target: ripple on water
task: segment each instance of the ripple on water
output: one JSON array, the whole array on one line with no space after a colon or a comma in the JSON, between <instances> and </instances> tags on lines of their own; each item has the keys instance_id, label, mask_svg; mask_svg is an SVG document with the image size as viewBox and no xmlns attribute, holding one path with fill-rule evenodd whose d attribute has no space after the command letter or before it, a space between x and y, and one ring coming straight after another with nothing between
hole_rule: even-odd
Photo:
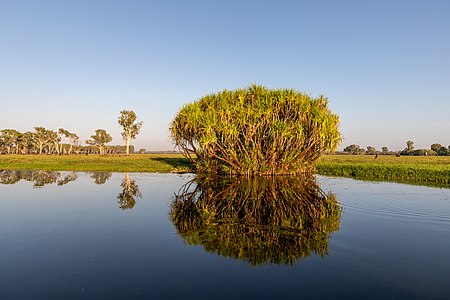
<instances>
[{"instance_id":1,"label":"ripple on water","mask_svg":"<svg viewBox=\"0 0 450 300\"><path fill-rule=\"evenodd\" d=\"M318 179L321 185L324 190L329 190L337 194L344 210L364 215L383 217L391 217L400 219L419 220L438 225L445 224L450 224L450 189L434 188L386 182L373 182L361 181L345 178L335 178L319 176Z\"/></svg>"}]
</instances>

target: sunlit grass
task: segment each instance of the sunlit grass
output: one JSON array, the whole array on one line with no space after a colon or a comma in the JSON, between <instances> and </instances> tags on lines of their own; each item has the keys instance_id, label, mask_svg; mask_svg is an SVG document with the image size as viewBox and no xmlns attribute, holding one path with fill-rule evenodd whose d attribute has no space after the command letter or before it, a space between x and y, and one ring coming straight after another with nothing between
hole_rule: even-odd
<instances>
[{"instance_id":1,"label":"sunlit grass","mask_svg":"<svg viewBox=\"0 0 450 300\"><path fill-rule=\"evenodd\" d=\"M317 171L319 174L328 175L350 177L362 179L383 180L422 183L428 183L433 185L450 186L450 156L439 157L433 156L428 157L424 156L402 156L400 157L379 155L375 160L375 156L363 155L328 155L322 157L317 164Z\"/></svg>"},{"instance_id":2,"label":"sunlit grass","mask_svg":"<svg viewBox=\"0 0 450 300\"><path fill-rule=\"evenodd\" d=\"M192 170L190 163L180 154L134 154L129 156L121 155L109 155L105 156L95 155L68 155L64 156L48 155L0 155L0 169L16 169L21 170L25 169L34 170L55 170L62 171L66 170L75 171L99 171L122 172L160 172L164 173L177 172L186 172Z\"/></svg>"}]
</instances>

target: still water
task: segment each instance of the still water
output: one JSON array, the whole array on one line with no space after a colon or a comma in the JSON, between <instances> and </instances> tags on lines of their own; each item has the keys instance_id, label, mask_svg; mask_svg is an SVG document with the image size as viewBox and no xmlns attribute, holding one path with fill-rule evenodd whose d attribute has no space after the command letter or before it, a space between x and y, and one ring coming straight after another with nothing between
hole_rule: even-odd
<instances>
[{"instance_id":1,"label":"still water","mask_svg":"<svg viewBox=\"0 0 450 300\"><path fill-rule=\"evenodd\" d=\"M86 173L62 172L0 171L0 299L300 299L450 299L450 190L391 183L375 183L318 176L315 181L285 178L273 181L227 181L195 180L192 174Z\"/></svg>"}]
</instances>

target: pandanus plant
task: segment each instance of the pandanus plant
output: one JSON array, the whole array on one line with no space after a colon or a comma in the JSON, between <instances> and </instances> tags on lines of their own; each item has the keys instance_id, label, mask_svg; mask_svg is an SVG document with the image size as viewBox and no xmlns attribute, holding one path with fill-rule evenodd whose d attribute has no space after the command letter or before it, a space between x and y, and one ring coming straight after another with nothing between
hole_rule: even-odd
<instances>
[{"instance_id":1,"label":"pandanus plant","mask_svg":"<svg viewBox=\"0 0 450 300\"><path fill-rule=\"evenodd\" d=\"M250 176L259 175L310 173L314 171L316 160L326 151L334 151L342 140L339 131L339 117L328 109L328 100L322 96L314 98L292 89L278 89L272 90L256 84L247 88L230 91L226 90L206 96L181 108L173 120L170 128L171 136L176 145L194 164L198 173L242 175Z\"/></svg>"}]
</instances>

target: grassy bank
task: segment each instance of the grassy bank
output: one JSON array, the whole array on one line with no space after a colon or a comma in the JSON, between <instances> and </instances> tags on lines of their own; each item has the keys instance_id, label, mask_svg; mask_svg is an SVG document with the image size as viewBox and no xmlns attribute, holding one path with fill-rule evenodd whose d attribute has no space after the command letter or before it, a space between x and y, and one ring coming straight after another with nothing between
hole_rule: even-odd
<instances>
[{"instance_id":1,"label":"grassy bank","mask_svg":"<svg viewBox=\"0 0 450 300\"><path fill-rule=\"evenodd\" d=\"M388 156L380 156L376 159L372 156L357 156L330 155L321 157L317 166L317 174L350 177L359 179L396 181L450 187L450 157L424 157L406 156L402 157ZM58 170L87 171L134 172L159 172L166 173L191 171L193 167L181 154L134 154L129 156L119 155L100 156L96 155L73 155L69 156L31 155L27 156L17 155L0 155L0 169Z\"/></svg>"},{"instance_id":2,"label":"grassy bank","mask_svg":"<svg viewBox=\"0 0 450 300\"><path fill-rule=\"evenodd\" d=\"M98 171L121 172L160 172L164 173L177 172L186 172L192 169L189 161L179 154L134 154L129 156L121 155L110 155L106 156L94 155L64 155L60 156L54 155L0 155L0 169L14 169L21 170L25 169L34 170L83 171Z\"/></svg>"},{"instance_id":3,"label":"grassy bank","mask_svg":"<svg viewBox=\"0 0 450 300\"><path fill-rule=\"evenodd\" d=\"M381 181L385 180L389 181L406 182L438 186L450 187L450 156L442 157L408 156L397 157L393 156L380 156L376 159L372 156L361 155L356 156L350 155L346 156L340 155L329 155L321 158L317 166L317 170L318 174L327 175L349 177L360 179L377 180Z\"/></svg>"}]
</instances>

